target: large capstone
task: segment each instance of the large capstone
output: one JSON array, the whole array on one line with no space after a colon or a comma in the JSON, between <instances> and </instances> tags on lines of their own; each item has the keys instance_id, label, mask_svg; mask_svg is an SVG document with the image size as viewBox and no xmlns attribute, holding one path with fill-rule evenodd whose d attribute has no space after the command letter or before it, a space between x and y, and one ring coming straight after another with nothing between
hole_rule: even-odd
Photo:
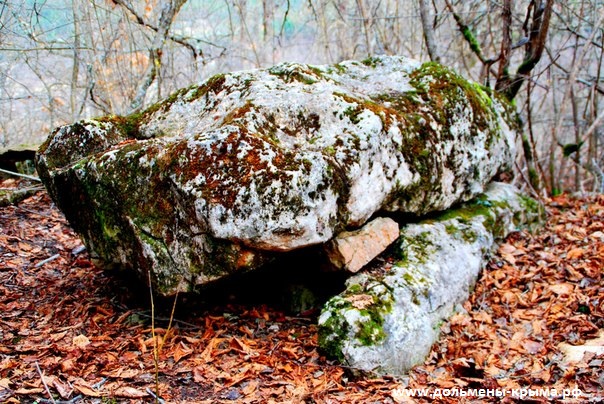
<instances>
[{"instance_id":1,"label":"large capstone","mask_svg":"<svg viewBox=\"0 0 604 404\"><path fill-rule=\"evenodd\" d=\"M103 266L131 267L145 279L150 278L160 293L167 295L187 290L235 272L257 268L279 253L326 242L342 231L358 229L378 211L403 212L421 215L473 198L497 173L510 169L514 154L515 114L504 100L440 65L396 57L376 57L362 62L350 61L328 67L286 63L271 68L218 75L198 85L186 88L142 112L125 117L109 116L57 128L38 151L37 169L52 197L76 231L81 234L89 251Z\"/></svg>"}]
</instances>

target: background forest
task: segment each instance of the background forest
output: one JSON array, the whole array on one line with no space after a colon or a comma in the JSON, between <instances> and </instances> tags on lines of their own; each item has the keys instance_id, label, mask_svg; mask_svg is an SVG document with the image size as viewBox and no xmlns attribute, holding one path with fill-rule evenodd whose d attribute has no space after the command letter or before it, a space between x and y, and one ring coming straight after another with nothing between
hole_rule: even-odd
<instances>
[{"instance_id":1,"label":"background forest","mask_svg":"<svg viewBox=\"0 0 604 404\"><path fill-rule=\"evenodd\" d=\"M552 0L254 0L13 0L0 2L0 146L40 143L54 127L84 118L108 114L128 114L156 102L178 88L202 81L216 73L269 66L284 61L324 64L382 54L398 54L426 61L431 59L453 67L464 76L505 93L516 84L522 84L512 96L523 121L523 137L519 140L518 181L537 194L556 194L565 190L604 192L604 138L602 96L603 0L556 1Z\"/></svg>"}]
</instances>

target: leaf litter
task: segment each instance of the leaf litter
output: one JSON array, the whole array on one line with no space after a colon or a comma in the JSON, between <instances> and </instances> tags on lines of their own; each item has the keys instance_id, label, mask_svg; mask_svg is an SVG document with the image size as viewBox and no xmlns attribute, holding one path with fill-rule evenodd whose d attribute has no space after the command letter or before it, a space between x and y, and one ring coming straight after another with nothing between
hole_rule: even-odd
<instances>
[{"instance_id":1,"label":"leaf litter","mask_svg":"<svg viewBox=\"0 0 604 404\"><path fill-rule=\"evenodd\" d=\"M158 398L162 402L237 403L320 403L477 402L472 398L451 397L406 399L394 393L399 389L558 389L580 389L584 395L575 402L599 401L604 391L603 355L600 350L587 349L579 360L565 361L562 348L597 341L604 326L604 195L577 198L562 195L547 202L548 220L543 230L533 235L522 231L507 238L482 273L468 302L440 328L442 333L425 362L401 378L373 378L326 359L317 348L316 317L290 317L268 304L246 305L233 303L178 311L169 330L170 303L157 302L155 341L151 324L148 289L131 287L135 280L96 269L79 239L44 192L39 192L18 204L0 208L0 402L64 402L101 403L109 399L118 402L149 402ZM154 346L162 346L158 358L158 385L155 379ZM535 397L532 402L552 402L542 397ZM486 398L497 403L502 398ZM502 402L515 402L509 396Z\"/></svg>"}]
</instances>

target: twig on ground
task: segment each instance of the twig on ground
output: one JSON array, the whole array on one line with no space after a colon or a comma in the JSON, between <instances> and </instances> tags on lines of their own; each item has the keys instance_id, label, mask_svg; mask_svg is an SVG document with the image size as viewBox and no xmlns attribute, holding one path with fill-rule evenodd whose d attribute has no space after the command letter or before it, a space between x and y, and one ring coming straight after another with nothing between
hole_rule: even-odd
<instances>
[{"instance_id":1,"label":"twig on ground","mask_svg":"<svg viewBox=\"0 0 604 404\"><path fill-rule=\"evenodd\" d=\"M86 248L84 245L80 245L80 246L74 248L71 252L71 253L73 256L77 256L78 255L86 250Z\"/></svg>"},{"instance_id":2,"label":"twig on ground","mask_svg":"<svg viewBox=\"0 0 604 404\"><path fill-rule=\"evenodd\" d=\"M97 389L101 387L101 386L107 382L107 378L102 378L100 381L93 385L92 386L93 389Z\"/></svg>"},{"instance_id":3,"label":"twig on ground","mask_svg":"<svg viewBox=\"0 0 604 404\"><path fill-rule=\"evenodd\" d=\"M83 397L82 395L78 395L67 401L60 401L62 400L56 401L57 400L40 399L39 402L41 403L45 403L64 404L71 404L76 402L82 399Z\"/></svg>"},{"instance_id":4,"label":"twig on ground","mask_svg":"<svg viewBox=\"0 0 604 404\"><path fill-rule=\"evenodd\" d=\"M60 258L60 254L56 254L46 259L41 261L34 266L36 268L38 268L46 264L59 258Z\"/></svg>"},{"instance_id":5,"label":"twig on ground","mask_svg":"<svg viewBox=\"0 0 604 404\"><path fill-rule=\"evenodd\" d=\"M277 342L272 348L269 352L269 356L272 356L273 353L281 343L281 341L277 341Z\"/></svg>"},{"instance_id":6,"label":"twig on ground","mask_svg":"<svg viewBox=\"0 0 604 404\"><path fill-rule=\"evenodd\" d=\"M49 215L39 212L35 211L19 206L15 206L15 208L29 213L41 216L47 218L51 220L57 221L61 221L62 219L63 218L57 217L53 217Z\"/></svg>"},{"instance_id":7,"label":"twig on ground","mask_svg":"<svg viewBox=\"0 0 604 404\"><path fill-rule=\"evenodd\" d=\"M160 404L165 404L165 401L154 393L151 389L147 387L145 391L153 397L154 397L155 401Z\"/></svg>"},{"instance_id":8,"label":"twig on ground","mask_svg":"<svg viewBox=\"0 0 604 404\"><path fill-rule=\"evenodd\" d=\"M5 191L25 191L23 192L32 191L40 191L45 189L43 185L36 185L25 187L1 187L0 190Z\"/></svg>"},{"instance_id":9,"label":"twig on ground","mask_svg":"<svg viewBox=\"0 0 604 404\"><path fill-rule=\"evenodd\" d=\"M15 176L27 179L38 182L41 182L40 178L28 175L15 172L3 169L0 168L0 172L14 176Z\"/></svg>"},{"instance_id":10,"label":"twig on ground","mask_svg":"<svg viewBox=\"0 0 604 404\"><path fill-rule=\"evenodd\" d=\"M35 361L35 365L38 373L41 379L45 389L49 397L53 404L56 404L56 402L53 397L47 385L42 372L37 361Z\"/></svg>"},{"instance_id":11,"label":"twig on ground","mask_svg":"<svg viewBox=\"0 0 604 404\"><path fill-rule=\"evenodd\" d=\"M183 329L194 329L198 330L202 328L198 325L180 320L176 319L172 319L172 322L187 326L188 327L180 327ZM156 322L157 321L170 322L171 318L161 317L155 317ZM137 312L136 314L140 316L148 318L152 318L152 316L142 312Z\"/></svg>"}]
</instances>

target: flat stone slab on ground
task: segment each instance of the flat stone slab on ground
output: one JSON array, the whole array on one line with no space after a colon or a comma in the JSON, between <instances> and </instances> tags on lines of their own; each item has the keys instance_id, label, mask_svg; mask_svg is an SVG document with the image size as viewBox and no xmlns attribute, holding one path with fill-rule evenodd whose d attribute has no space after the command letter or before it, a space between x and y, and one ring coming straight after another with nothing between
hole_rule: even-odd
<instances>
[{"instance_id":1,"label":"flat stone slab on ground","mask_svg":"<svg viewBox=\"0 0 604 404\"><path fill-rule=\"evenodd\" d=\"M350 367L380 374L402 375L415 365L423 362L440 332L440 325L467 299L480 271L486 263L497 242L513 231L539 223L543 211L537 202L524 196L513 186L501 183L492 183L484 194L462 206L445 212L439 217L402 227L398 247L398 261L384 270L361 272L346 281L346 290L326 303L319 319L319 344L326 353Z\"/></svg>"}]
</instances>

